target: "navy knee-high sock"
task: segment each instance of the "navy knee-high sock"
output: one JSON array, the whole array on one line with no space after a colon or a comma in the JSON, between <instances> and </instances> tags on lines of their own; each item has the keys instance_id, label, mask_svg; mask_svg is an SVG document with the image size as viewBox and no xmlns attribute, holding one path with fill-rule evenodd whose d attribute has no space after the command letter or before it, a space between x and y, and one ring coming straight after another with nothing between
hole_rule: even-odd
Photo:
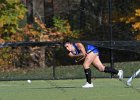
<instances>
[{"instance_id":1,"label":"navy knee-high sock","mask_svg":"<svg viewBox=\"0 0 140 100\"><path fill-rule=\"evenodd\" d=\"M85 74L87 82L90 84L91 84L91 69L89 67L88 69L84 69Z\"/></svg>"},{"instance_id":2,"label":"navy knee-high sock","mask_svg":"<svg viewBox=\"0 0 140 100\"><path fill-rule=\"evenodd\" d=\"M118 70L115 69L111 67L105 67L105 68L104 72L107 73L118 74Z\"/></svg>"}]
</instances>

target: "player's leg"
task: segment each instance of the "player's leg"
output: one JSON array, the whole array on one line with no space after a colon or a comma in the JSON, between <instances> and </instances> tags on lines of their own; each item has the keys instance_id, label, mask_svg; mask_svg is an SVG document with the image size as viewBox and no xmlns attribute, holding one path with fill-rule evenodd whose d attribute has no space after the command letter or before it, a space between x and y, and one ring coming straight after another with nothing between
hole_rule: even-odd
<instances>
[{"instance_id":1,"label":"player's leg","mask_svg":"<svg viewBox=\"0 0 140 100\"><path fill-rule=\"evenodd\" d=\"M90 66L92 62L96 56L97 55L94 55L90 53L86 56L84 63L83 64L83 65L86 78L86 82L87 81L85 85L81 87L86 88L88 88L93 87L93 83L91 81L91 71Z\"/></svg>"},{"instance_id":2,"label":"player's leg","mask_svg":"<svg viewBox=\"0 0 140 100\"><path fill-rule=\"evenodd\" d=\"M140 69L138 70L127 80L127 84L128 86L132 86L131 83L134 78L140 73Z\"/></svg>"},{"instance_id":3,"label":"player's leg","mask_svg":"<svg viewBox=\"0 0 140 100\"><path fill-rule=\"evenodd\" d=\"M99 58L99 56L98 56L94 59L93 64L95 67L97 69L102 72L115 74L118 75L120 80L123 79L123 71L121 70L117 70L111 67L105 67L102 63Z\"/></svg>"}]
</instances>

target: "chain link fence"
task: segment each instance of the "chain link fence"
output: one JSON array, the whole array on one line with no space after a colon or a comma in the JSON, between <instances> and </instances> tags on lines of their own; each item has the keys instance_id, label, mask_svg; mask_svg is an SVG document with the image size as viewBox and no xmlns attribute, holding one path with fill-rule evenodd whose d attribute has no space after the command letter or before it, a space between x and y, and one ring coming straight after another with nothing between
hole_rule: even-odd
<instances>
[{"instance_id":1,"label":"chain link fence","mask_svg":"<svg viewBox=\"0 0 140 100\"><path fill-rule=\"evenodd\" d=\"M125 77L129 77L133 73L140 67L140 42L136 40L137 32L131 30L131 25L126 23L117 21L119 17L118 14L121 14L121 16L125 16L127 13L132 11L131 6L134 6L134 1L130 0L119 0L121 1L115 0L20 0L28 7L27 20L28 23L33 23L33 17L38 17L41 21L45 23L47 27L53 27L53 16L59 16L63 19L68 19L72 28L72 29L76 29L80 30L84 33L79 37L82 42L87 42L95 45L99 48L100 52L100 56L101 60L105 65L114 67L118 69L123 69L125 72ZM74 60L67 57L67 53L61 44L57 43L39 42L21 42L19 43L5 43L0 45L0 49L1 53L0 60L1 65L0 66L1 71L0 74L0 80L15 80L20 79L18 80L27 79L52 79L85 78L82 66L82 62L74 63ZM102 73L98 71L92 67L92 78L99 77L111 77L111 75ZM124 7L129 8L128 10L124 9Z\"/></svg>"}]
</instances>

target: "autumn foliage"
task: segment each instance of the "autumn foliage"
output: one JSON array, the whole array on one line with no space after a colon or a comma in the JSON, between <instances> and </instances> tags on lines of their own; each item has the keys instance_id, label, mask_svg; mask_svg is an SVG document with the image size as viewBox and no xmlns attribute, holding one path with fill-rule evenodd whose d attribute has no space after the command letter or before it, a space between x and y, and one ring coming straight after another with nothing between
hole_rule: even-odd
<instances>
[{"instance_id":1,"label":"autumn foliage","mask_svg":"<svg viewBox=\"0 0 140 100\"><path fill-rule=\"evenodd\" d=\"M76 31L72 31L69 23L68 20L59 19L61 18L59 17L54 17L54 27L50 28L46 28L48 27L39 19L40 18L34 17L34 22L33 24L29 24L21 25L26 19L26 14L27 10L25 6L19 1L21 0L1 0L0 3L0 43L11 42L15 42L30 41L34 42L53 41L60 41L64 39L69 37L74 38L78 38L79 34L78 33L80 32ZM44 54L44 51L42 55L41 53L43 49L39 47L20 47L16 48L10 47L6 47L8 48L1 48L0 51L0 69L5 70L15 67L19 66L23 67L28 66L43 66L39 63L45 58L42 58ZM61 29L60 27L61 25Z\"/></svg>"},{"instance_id":2,"label":"autumn foliage","mask_svg":"<svg viewBox=\"0 0 140 100\"><path fill-rule=\"evenodd\" d=\"M40 18L36 17L34 17L33 22L32 24L27 24L26 20L27 22L26 13L29 11L25 8L27 7L21 3L20 0L0 0L0 43L11 42L17 42L30 41L34 42L55 41L59 41L63 40L67 38L75 38L73 39L79 38L81 34L79 30L72 30L71 26L68 19L60 18L62 17L53 15L53 27L49 28L44 23ZM42 61L42 54L39 52L44 52L42 48L38 47L18 47L16 48L8 47L6 48L1 48L0 51L0 68L3 69L8 69L12 67L21 66L20 64L24 65L24 63L29 62L24 66L35 66L32 64L36 64L38 66L42 66L38 63ZM114 6L113 10L118 9L117 10L113 12L113 22L116 23L122 23L126 25L130 25L131 27L126 26L128 30L135 34L133 35L135 40L140 40L140 8L136 1L131 0L134 6L128 6L128 5L124 3L122 7L123 2L118 0L112 0L114 4L118 4L116 8ZM92 23L94 19L87 18L88 22L84 25L87 25L86 27L90 28L92 26L96 26ZM99 35L95 32L97 31L92 31L94 34L85 33L90 35L89 36L93 37L95 35ZM123 8L127 7L125 14L122 13ZM49 59L50 55L52 56L52 52L49 51L48 56ZM106 18L109 14L104 14L106 22L107 22ZM92 25L89 25L89 22L91 22ZM85 35L81 36L84 37L84 36ZM140 0L135 0L138 1ZM119 7L121 6L122 8Z\"/></svg>"},{"instance_id":3,"label":"autumn foliage","mask_svg":"<svg viewBox=\"0 0 140 100\"><path fill-rule=\"evenodd\" d=\"M140 17L140 8L137 8L133 10L135 11L131 13L127 16L121 17L119 19L120 22L124 22L124 23L132 25L131 26L131 30L134 34L135 32L135 38L136 40L140 40L140 19L139 21Z\"/></svg>"}]
</instances>

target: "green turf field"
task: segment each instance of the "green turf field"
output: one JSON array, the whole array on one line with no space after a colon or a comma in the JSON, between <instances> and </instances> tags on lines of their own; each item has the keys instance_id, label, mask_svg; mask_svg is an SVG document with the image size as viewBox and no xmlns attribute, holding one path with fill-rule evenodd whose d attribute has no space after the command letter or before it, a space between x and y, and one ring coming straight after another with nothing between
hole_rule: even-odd
<instances>
[{"instance_id":1,"label":"green turf field","mask_svg":"<svg viewBox=\"0 0 140 100\"><path fill-rule=\"evenodd\" d=\"M85 81L85 79L66 80L33 80L31 84L27 83L27 81L1 81L0 84L0 100L139 100L140 98L140 79L138 78L133 81L134 88L129 88L117 79L94 79L94 88L86 89L81 88L81 85L83 85Z\"/></svg>"}]
</instances>

